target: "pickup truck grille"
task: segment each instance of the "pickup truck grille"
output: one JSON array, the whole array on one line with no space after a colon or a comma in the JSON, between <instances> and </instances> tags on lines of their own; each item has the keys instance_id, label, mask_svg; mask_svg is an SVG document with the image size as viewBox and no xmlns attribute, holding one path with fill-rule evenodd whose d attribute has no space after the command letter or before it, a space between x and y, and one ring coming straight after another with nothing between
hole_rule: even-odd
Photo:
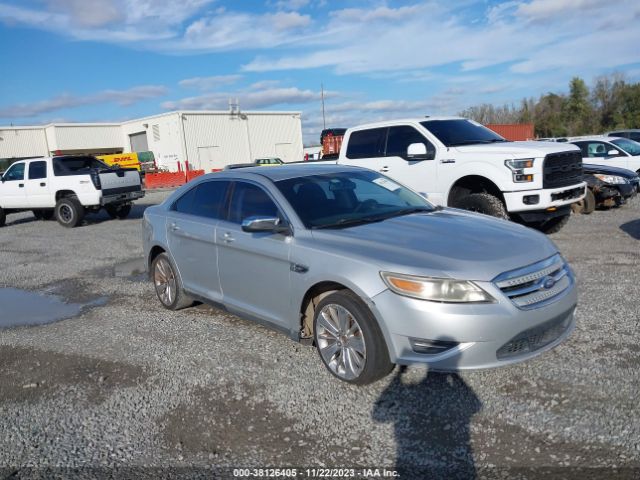
<instances>
[{"instance_id":1,"label":"pickup truck grille","mask_svg":"<svg viewBox=\"0 0 640 480\"><path fill-rule=\"evenodd\" d=\"M519 308L525 310L536 308L552 301L563 293L572 285L573 281L569 268L560 255L556 254L548 259L518 270L503 273L494 279L493 283Z\"/></svg>"},{"instance_id":2,"label":"pickup truck grille","mask_svg":"<svg viewBox=\"0 0 640 480\"><path fill-rule=\"evenodd\" d=\"M565 186L574 185L582 181L583 174L582 163L582 155L581 151L569 151L564 152L548 154L545 158L543 166L543 189L556 188Z\"/></svg>"}]
</instances>

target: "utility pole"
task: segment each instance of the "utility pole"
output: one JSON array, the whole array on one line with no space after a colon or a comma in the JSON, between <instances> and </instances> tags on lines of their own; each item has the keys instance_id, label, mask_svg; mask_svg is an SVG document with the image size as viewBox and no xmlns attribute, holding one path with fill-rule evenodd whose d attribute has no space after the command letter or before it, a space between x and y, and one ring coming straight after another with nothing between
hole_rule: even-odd
<instances>
[{"instance_id":1,"label":"utility pole","mask_svg":"<svg viewBox=\"0 0 640 480\"><path fill-rule=\"evenodd\" d=\"M321 81L321 94L322 108L323 128L324 129L326 129L325 110L324 97L324 93L323 84Z\"/></svg>"}]
</instances>

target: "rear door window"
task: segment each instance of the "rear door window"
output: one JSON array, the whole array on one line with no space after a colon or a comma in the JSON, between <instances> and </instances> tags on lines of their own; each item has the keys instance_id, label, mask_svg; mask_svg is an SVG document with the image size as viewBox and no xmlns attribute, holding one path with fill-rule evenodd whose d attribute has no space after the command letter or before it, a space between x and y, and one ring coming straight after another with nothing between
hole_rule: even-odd
<instances>
[{"instance_id":1,"label":"rear door window","mask_svg":"<svg viewBox=\"0 0 640 480\"><path fill-rule=\"evenodd\" d=\"M352 132L349 138L346 156L350 159L373 158L384 156L387 128L380 128L356 131Z\"/></svg>"},{"instance_id":2,"label":"rear door window","mask_svg":"<svg viewBox=\"0 0 640 480\"><path fill-rule=\"evenodd\" d=\"M46 161L33 161L29 163L29 168L28 179L41 179L46 178L47 174L46 167Z\"/></svg>"}]
</instances>

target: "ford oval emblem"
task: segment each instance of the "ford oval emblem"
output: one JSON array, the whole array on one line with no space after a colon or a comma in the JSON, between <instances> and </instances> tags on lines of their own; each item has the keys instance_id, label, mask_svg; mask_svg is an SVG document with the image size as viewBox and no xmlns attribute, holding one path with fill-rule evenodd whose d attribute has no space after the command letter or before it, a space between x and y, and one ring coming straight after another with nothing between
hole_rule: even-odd
<instances>
[{"instance_id":1,"label":"ford oval emblem","mask_svg":"<svg viewBox=\"0 0 640 480\"><path fill-rule=\"evenodd\" d=\"M551 277L547 277L544 281L543 284L543 288L548 290L549 289L554 288L552 287L556 284L556 280L555 279Z\"/></svg>"}]
</instances>

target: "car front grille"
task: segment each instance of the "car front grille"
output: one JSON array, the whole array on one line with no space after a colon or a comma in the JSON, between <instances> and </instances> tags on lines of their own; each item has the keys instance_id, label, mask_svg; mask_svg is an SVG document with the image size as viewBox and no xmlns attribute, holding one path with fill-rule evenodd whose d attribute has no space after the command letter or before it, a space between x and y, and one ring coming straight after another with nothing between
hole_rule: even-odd
<instances>
[{"instance_id":1,"label":"car front grille","mask_svg":"<svg viewBox=\"0 0 640 480\"><path fill-rule=\"evenodd\" d=\"M545 260L523 268L503 273L494 279L493 283L520 309L530 309L537 308L554 300L569 288L573 282L572 274L567 264L560 255L557 254Z\"/></svg>"},{"instance_id":2,"label":"car front grille","mask_svg":"<svg viewBox=\"0 0 640 480\"><path fill-rule=\"evenodd\" d=\"M569 311L549 321L520 333L506 343L500 348L496 352L497 359L502 360L534 352L552 343L562 336L567 330L571 324L572 316L571 312Z\"/></svg>"},{"instance_id":3,"label":"car front grille","mask_svg":"<svg viewBox=\"0 0 640 480\"><path fill-rule=\"evenodd\" d=\"M582 153L579 151L571 151L548 154L545 158L543 166L543 188L556 188L566 186L573 185L582 181L583 172L582 163Z\"/></svg>"}]
</instances>

